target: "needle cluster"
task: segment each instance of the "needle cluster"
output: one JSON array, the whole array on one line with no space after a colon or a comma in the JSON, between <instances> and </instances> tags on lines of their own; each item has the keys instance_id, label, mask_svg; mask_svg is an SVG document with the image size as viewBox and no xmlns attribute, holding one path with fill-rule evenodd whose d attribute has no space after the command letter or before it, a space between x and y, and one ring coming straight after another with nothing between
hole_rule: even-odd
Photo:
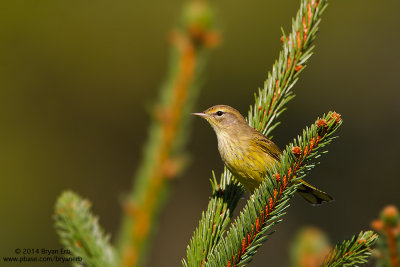
<instances>
[{"instance_id":1,"label":"needle cluster","mask_svg":"<svg viewBox=\"0 0 400 267\"><path fill-rule=\"evenodd\" d=\"M322 267L339 267L354 266L358 266L358 264L362 264L367 262L369 257L372 253L371 248L379 237L372 231L367 231L365 232L360 232L358 236L353 236L350 240L346 240L335 246L335 247L330 253L325 260Z\"/></svg>"},{"instance_id":2,"label":"needle cluster","mask_svg":"<svg viewBox=\"0 0 400 267\"><path fill-rule=\"evenodd\" d=\"M71 251L72 254L76 257L77 261L71 263L75 266L97 266L112 267L116 265L115 256L115 252L109 243L109 236L105 235L98 222L98 218L93 215L90 210L91 204L74 193L66 190L59 198L56 204L54 218L56 222L55 227L61 239L62 244Z\"/></svg>"}]
</instances>

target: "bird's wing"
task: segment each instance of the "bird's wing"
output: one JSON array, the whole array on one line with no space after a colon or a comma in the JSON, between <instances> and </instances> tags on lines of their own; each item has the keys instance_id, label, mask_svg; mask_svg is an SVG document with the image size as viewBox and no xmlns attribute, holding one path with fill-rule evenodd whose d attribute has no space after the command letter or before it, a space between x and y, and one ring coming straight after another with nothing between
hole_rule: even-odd
<instances>
[{"instance_id":1,"label":"bird's wing","mask_svg":"<svg viewBox=\"0 0 400 267\"><path fill-rule=\"evenodd\" d=\"M257 135L254 140L257 146L259 147L266 153L278 161L280 160L280 156L282 153L282 152L278 147L278 146L273 143L273 142L263 135L259 133L257 133Z\"/></svg>"}]
</instances>

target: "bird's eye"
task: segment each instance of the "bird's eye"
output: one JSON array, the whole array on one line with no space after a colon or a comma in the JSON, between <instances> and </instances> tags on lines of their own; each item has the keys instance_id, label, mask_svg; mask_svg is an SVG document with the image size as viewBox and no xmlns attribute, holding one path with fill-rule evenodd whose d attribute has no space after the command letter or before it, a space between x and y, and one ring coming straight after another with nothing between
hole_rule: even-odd
<instances>
[{"instance_id":1,"label":"bird's eye","mask_svg":"<svg viewBox=\"0 0 400 267\"><path fill-rule=\"evenodd\" d=\"M222 111L218 111L215 113L219 116L222 116L223 114L223 112Z\"/></svg>"}]
</instances>

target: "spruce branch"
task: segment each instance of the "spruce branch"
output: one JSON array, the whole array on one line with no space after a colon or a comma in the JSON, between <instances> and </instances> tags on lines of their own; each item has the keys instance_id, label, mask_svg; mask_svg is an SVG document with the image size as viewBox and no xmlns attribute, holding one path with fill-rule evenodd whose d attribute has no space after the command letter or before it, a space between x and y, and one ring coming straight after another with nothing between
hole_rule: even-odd
<instances>
[{"instance_id":1,"label":"spruce branch","mask_svg":"<svg viewBox=\"0 0 400 267\"><path fill-rule=\"evenodd\" d=\"M222 237L226 228L227 227L232 216L233 211L244 190L242 186L237 181L233 180L232 176L225 168L225 172L221 176L221 184L218 183L214 173L211 182L213 190L213 194L208 205L207 211L202 213L202 217L200 221L199 226L191 239L190 244L187 248L187 262L184 258L182 261L183 266L202 266L207 257L213 250Z\"/></svg>"},{"instance_id":2,"label":"spruce branch","mask_svg":"<svg viewBox=\"0 0 400 267\"><path fill-rule=\"evenodd\" d=\"M296 16L292 21L292 28L290 34L286 35L282 28L282 35L281 40L283 44L282 50L279 54L278 60L272 65L272 72L269 73L263 89L258 89L258 94L255 94L255 104L251 106L248 115L248 121L251 126L261 132L268 137L273 138L270 135L273 129L280 123L275 120L285 111L285 106L294 96L292 90L293 86L297 83L299 75L304 69L310 57L312 56L314 47L312 43L316 37L321 19L321 15L327 6L327 0L302 0Z\"/></svg>"},{"instance_id":3,"label":"spruce branch","mask_svg":"<svg viewBox=\"0 0 400 267\"><path fill-rule=\"evenodd\" d=\"M278 125L277 119L285 110L285 106L294 96L292 89L298 79L300 73L305 68L308 61L312 54L313 48L312 43L316 36L322 13L327 6L327 0L302 0L300 8L294 20L293 19L291 32L287 37L284 31L281 40L283 44L283 48L279 55L278 60L273 64L272 71L268 73L267 79L264 84L264 88L258 90L258 94L255 94L255 104L250 109L247 120L250 125L270 138L272 130ZM212 197L206 213L210 216L202 217L187 249L187 257L188 261L183 260L184 266L197 266L207 259L208 255L216 245L221 240L217 238L213 239L204 246L202 236L197 234L204 226L211 225L219 229L225 229L228 224L223 220L212 221L207 221L208 218L216 218L217 215L212 202L217 201ZM229 183L225 185L229 186L231 182L237 183L225 166L222 176L219 184ZM227 206L231 207L230 212L236 207L236 202L222 208L221 214L228 211ZM236 193L241 195L242 191ZM207 232L210 229L201 231Z\"/></svg>"},{"instance_id":4,"label":"spruce branch","mask_svg":"<svg viewBox=\"0 0 400 267\"><path fill-rule=\"evenodd\" d=\"M123 266L136 266L145 262L145 258L157 221L157 216L164 204L173 180L181 173L185 166L185 156L183 151L188 131L189 116L185 115L189 113L199 90L199 83L202 79L201 75L207 59L207 55L211 48L219 43L219 34L214 29L214 18L213 9L203 0L191 0L184 8L180 29L171 33L172 46L170 63L166 80L160 91L160 97L153 111L153 119L149 133L149 139L144 150L143 160L135 177L134 185L125 204L125 216L123 217L119 242L120 251L117 263ZM112 251L108 244L108 239L103 237L96 219L89 212L89 204L70 192L66 192L58 199L55 218L57 230L61 237L63 243L76 255L82 257L86 266L117 266Z\"/></svg>"},{"instance_id":5,"label":"spruce branch","mask_svg":"<svg viewBox=\"0 0 400 267\"><path fill-rule=\"evenodd\" d=\"M377 234L372 231L367 231L365 232L360 232L359 236L354 236L349 240L344 241L336 246L328 255L323 264L324 267L339 267L354 266L358 266L358 264L366 263L371 254L371 248L375 243L378 238Z\"/></svg>"},{"instance_id":6,"label":"spruce branch","mask_svg":"<svg viewBox=\"0 0 400 267\"><path fill-rule=\"evenodd\" d=\"M259 188L255 190L252 198L248 200L246 205L240 215L234 222L224 238L219 243L214 250L209 256L204 266L243 266L250 262L258 247L273 233L271 227L280 222L288 205L287 203L296 191L300 181L315 165L315 160L325 153L322 149L327 145L336 137L332 136L342 123L339 113L334 112L330 112L303 131L303 135L294 140L292 144L288 145L281 156L280 164L275 164L268 172L266 178Z\"/></svg>"},{"instance_id":7,"label":"spruce branch","mask_svg":"<svg viewBox=\"0 0 400 267\"><path fill-rule=\"evenodd\" d=\"M381 211L380 219L373 221L372 226L379 234L379 239L377 243L377 248L376 252L377 258L377 267L394 267L399 266L400 262L400 216L396 206L388 205Z\"/></svg>"},{"instance_id":8,"label":"spruce branch","mask_svg":"<svg viewBox=\"0 0 400 267\"><path fill-rule=\"evenodd\" d=\"M157 222L158 215L165 203L173 181L184 169L186 160L183 151L188 131L189 118L188 114L192 107L199 88L199 83L210 48L216 45L219 39L218 34L213 28L214 24L213 10L205 1L193 0L185 6L181 22L182 26L171 34L172 47L168 74L165 82L160 91L160 98L154 109L154 118L150 126L149 139L144 147L143 159L135 176L133 187L125 203L125 213L123 219L119 241L119 246L122 256L121 266L129 267L143 265Z\"/></svg>"},{"instance_id":9,"label":"spruce branch","mask_svg":"<svg viewBox=\"0 0 400 267\"><path fill-rule=\"evenodd\" d=\"M98 218L93 215L90 210L90 203L72 192L66 191L58 199L55 206L55 213L54 217L56 230L60 237L63 245L72 252L73 255L82 259L80 262L73 262L74 266L78 266L99 267L97 266L111 267L115 266L115 258L113 249L109 243L109 236L105 236L103 231L98 224Z\"/></svg>"}]
</instances>

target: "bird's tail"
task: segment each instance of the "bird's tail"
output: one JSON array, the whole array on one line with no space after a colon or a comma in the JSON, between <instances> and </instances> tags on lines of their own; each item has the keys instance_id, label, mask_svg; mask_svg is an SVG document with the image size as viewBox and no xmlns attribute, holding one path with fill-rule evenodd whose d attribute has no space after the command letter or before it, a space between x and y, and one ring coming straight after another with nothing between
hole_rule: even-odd
<instances>
[{"instance_id":1,"label":"bird's tail","mask_svg":"<svg viewBox=\"0 0 400 267\"><path fill-rule=\"evenodd\" d=\"M323 203L321 202L329 202L333 200L333 197L332 197L326 193L307 183L303 180L300 180L301 184L298 188L297 191L300 195L302 197L308 202L313 205L319 205Z\"/></svg>"}]
</instances>

